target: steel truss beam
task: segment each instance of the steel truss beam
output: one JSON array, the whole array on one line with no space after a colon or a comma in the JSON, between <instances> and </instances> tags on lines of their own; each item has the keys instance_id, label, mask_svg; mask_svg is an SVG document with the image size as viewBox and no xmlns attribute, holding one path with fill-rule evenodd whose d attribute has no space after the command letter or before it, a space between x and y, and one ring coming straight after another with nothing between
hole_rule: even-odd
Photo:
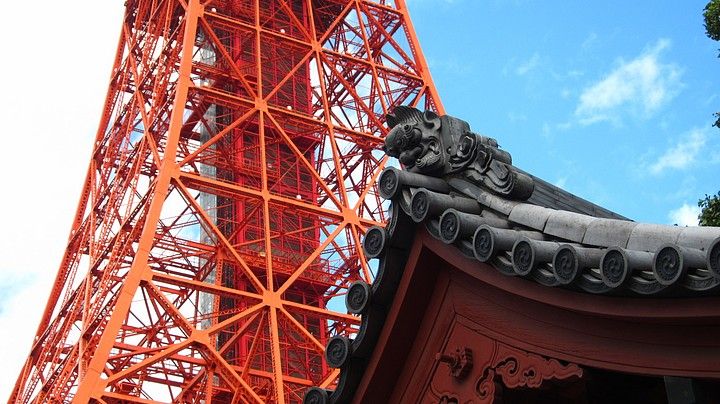
<instances>
[{"instance_id":1,"label":"steel truss beam","mask_svg":"<svg viewBox=\"0 0 720 404\"><path fill-rule=\"evenodd\" d=\"M67 247L30 353L9 400L13 402L139 402L299 402L308 385L333 386L339 373L324 364L323 351L327 339L338 333L351 335L359 330L359 318L346 314L341 303L349 283L359 279L372 280L373 270L364 259L360 241L365 228L386 221L386 206L382 206L374 183L386 162L378 150L386 133L384 117L394 105L405 104L443 111L402 0L128 0L105 106Z\"/></svg>"}]
</instances>

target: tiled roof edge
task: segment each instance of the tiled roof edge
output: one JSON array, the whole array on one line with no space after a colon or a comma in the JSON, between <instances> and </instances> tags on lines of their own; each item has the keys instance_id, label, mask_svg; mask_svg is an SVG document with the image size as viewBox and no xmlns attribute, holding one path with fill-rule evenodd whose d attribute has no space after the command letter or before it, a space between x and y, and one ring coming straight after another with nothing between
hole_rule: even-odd
<instances>
[{"instance_id":1,"label":"tiled roof edge","mask_svg":"<svg viewBox=\"0 0 720 404\"><path fill-rule=\"evenodd\" d=\"M336 336L330 339L326 346L326 360L329 366L340 369L340 378L334 391L317 387L313 387L307 390L303 402L307 404L336 404L350 402L364 373L368 360L374 349L383 326L389 308L393 300L414 240L416 225L406 213L402 211L399 203L392 203L390 220L385 227L373 226L366 232L363 242L364 255L369 259L379 259L378 271L371 286L363 281L355 281L348 289L345 302L348 312L362 316L360 329L354 339L343 336Z\"/></svg>"}]
</instances>

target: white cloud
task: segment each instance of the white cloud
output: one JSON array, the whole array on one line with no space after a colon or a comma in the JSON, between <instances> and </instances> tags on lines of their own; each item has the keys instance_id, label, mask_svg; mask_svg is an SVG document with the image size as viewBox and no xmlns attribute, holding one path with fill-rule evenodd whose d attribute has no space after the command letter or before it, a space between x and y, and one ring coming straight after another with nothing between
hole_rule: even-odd
<instances>
[{"instance_id":1,"label":"white cloud","mask_svg":"<svg viewBox=\"0 0 720 404\"><path fill-rule=\"evenodd\" d=\"M670 46L670 41L662 39L653 46L648 48L635 58L629 61L620 60L619 65L600 81L586 88L582 93L575 114L581 124L587 125L603 121L619 122L624 115L629 113L636 116L647 117L656 112L677 94L681 86L680 80L681 72L680 68L674 64L664 63L660 60L663 51Z\"/></svg>"},{"instance_id":2,"label":"white cloud","mask_svg":"<svg viewBox=\"0 0 720 404\"><path fill-rule=\"evenodd\" d=\"M584 50L588 50L592 48L598 41L598 36L595 32L591 32L585 39L582 43L580 47Z\"/></svg>"},{"instance_id":3,"label":"white cloud","mask_svg":"<svg viewBox=\"0 0 720 404\"><path fill-rule=\"evenodd\" d=\"M43 1L39 5L43 12L31 13L26 2L9 2L4 5L4 15L18 17L6 19L0 26L0 38L23 38L5 43L4 54L12 63L0 63L0 77L4 78L0 101L0 120L3 124L3 156L0 160L0 180L3 196L0 200L0 219L4 230L0 233L0 343L5 349L0 350L0 397L8 397L30 348L64 250L90 156L93 140L101 114L121 25L123 8L122 2L103 3L89 0L59 2Z\"/></svg>"},{"instance_id":4,"label":"white cloud","mask_svg":"<svg viewBox=\"0 0 720 404\"><path fill-rule=\"evenodd\" d=\"M699 221L698 216L700 213L700 208L696 206L690 205L684 202L682 206L669 212L668 216L671 224L676 224L679 226L698 226Z\"/></svg>"},{"instance_id":5,"label":"white cloud","mask_svg":"<svg viewBox=\"0 0 720 404\"><path fill-rule=\"evenodd\" d=\"M428 58L427 61L429 68L433 71L439 71L441 70L451 75L466 75L471 73L475 70L473 66L470 62L461 59L454 55L444 55L446 56L440 59Z\"/></svg>"},{"instance_id":6,"label":"white cloud","mask_svg":"<svg viewBox=\"0 0 720 404\"><path fill-rule=\"evenodd\" d=\"M668 169L684 169L690 167L696 162L698 155L705 145L707 141L708 135L706 130L698 129L694 129L684 136L674 145L667 150L652 164L648 168L649 172L653 174L659 174Z\"/></svg>"},{"instance_id":7,"label":"white cloud","mask_svg":"<svg viewBox=\"0 0 720 404\"><path fill-rule=\"evenodd\" d=\"M568 122L564 122L556 124L556 128L561 131L566 131L572 128L573 127L573 123L570 121L566 121Z\"/></svg>"},{"instance_id":8,"label":"white cloud","mask_svg":"<svg viewBox=\"0 0 720 404\"><path fill-rule=\"evenodd\" d=\"M566 122L558 124L551 124L546 122L541 126L540 132L543 137L547 139L551 139L557 134L561 132L566 132L572 128L572 122Z\"/></svg>"},{"instance_id":9,"label":"white cloud","mask_svg":"<svg viewBox=\"0 0 720 404\"><path fill-rule=\"evenodd\" d=\"M538 53L534 53L532 57L524 62L520 64L516 67L515 72L517 75L522 76L537 68L540 62L540 57Z\"/></svg>"},{"instance_id":10,"label":"white cloud","mask_svg":"<svg viewBox=\"0 0 720 404\"><path fill-rule=\"evenodd\" d=\"M449 5L458 3L462 1L463 0L431 0L433 1L425 0L407 0L406 2L410 5L414 5L412 6L419 5L437 5L437 3L445 4Z\"/></svg>"}]
</instances>

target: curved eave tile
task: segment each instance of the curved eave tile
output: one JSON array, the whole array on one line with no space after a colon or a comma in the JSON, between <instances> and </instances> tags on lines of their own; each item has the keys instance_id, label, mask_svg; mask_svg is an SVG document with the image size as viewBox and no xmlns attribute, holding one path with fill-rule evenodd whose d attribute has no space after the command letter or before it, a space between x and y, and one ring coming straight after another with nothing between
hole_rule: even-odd
<instances>
[{"instance_id":1,"label":"curved eave tile","mask_svg":"<svg viewBox=\"0 0 720 404\"><path fill-rule=\"evenodd\" d=\"M330 366L340 369L340 377L335 390L327 390L316 387L310 389L305 393L304 404L333 404L350 402L363 376L368 359L374 350L380 333L384 325L387 312L393 300L414 239L416 225L405 212L410 207L402 206L404 198L401 192L396 194L392 204L390 220L384 228L376 227L369 229L363 241L363 248L367 257L379 259L377 274L373 283L369 285L362 281L357 281L351 285L346 296L346 305L348 312L361 315L361 326L354 340L340 335L330 339L326 347L326 360Z\"/></svg>"}]
</instances>

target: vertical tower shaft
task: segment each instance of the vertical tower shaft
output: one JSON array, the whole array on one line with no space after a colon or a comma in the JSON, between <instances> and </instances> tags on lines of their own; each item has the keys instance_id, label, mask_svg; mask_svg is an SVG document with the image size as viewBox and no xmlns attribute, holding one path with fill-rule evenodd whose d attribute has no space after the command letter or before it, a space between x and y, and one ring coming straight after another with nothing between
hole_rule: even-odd
<instances>
[{"instance_id":1,"label":"vertical tower shaft","mask_svg":"<svg viewBox=\"0 0 720 404\"><path fill-rule=\"evenodd\" d=\"M327 338L358 332L358 318L344 313L344 293L353 280L372 280L374 269L363 259L359 241L367 227L385 221L385 210L373 185L386 161L379 149L385 134L384 115L400 103L443 112L402 0L128 0L104 111L67 248L31 350L10 398L10 402L298 402L309 385L331 386L338 374L324 364L323 353Z\"/></svg>"}]
</instances>

